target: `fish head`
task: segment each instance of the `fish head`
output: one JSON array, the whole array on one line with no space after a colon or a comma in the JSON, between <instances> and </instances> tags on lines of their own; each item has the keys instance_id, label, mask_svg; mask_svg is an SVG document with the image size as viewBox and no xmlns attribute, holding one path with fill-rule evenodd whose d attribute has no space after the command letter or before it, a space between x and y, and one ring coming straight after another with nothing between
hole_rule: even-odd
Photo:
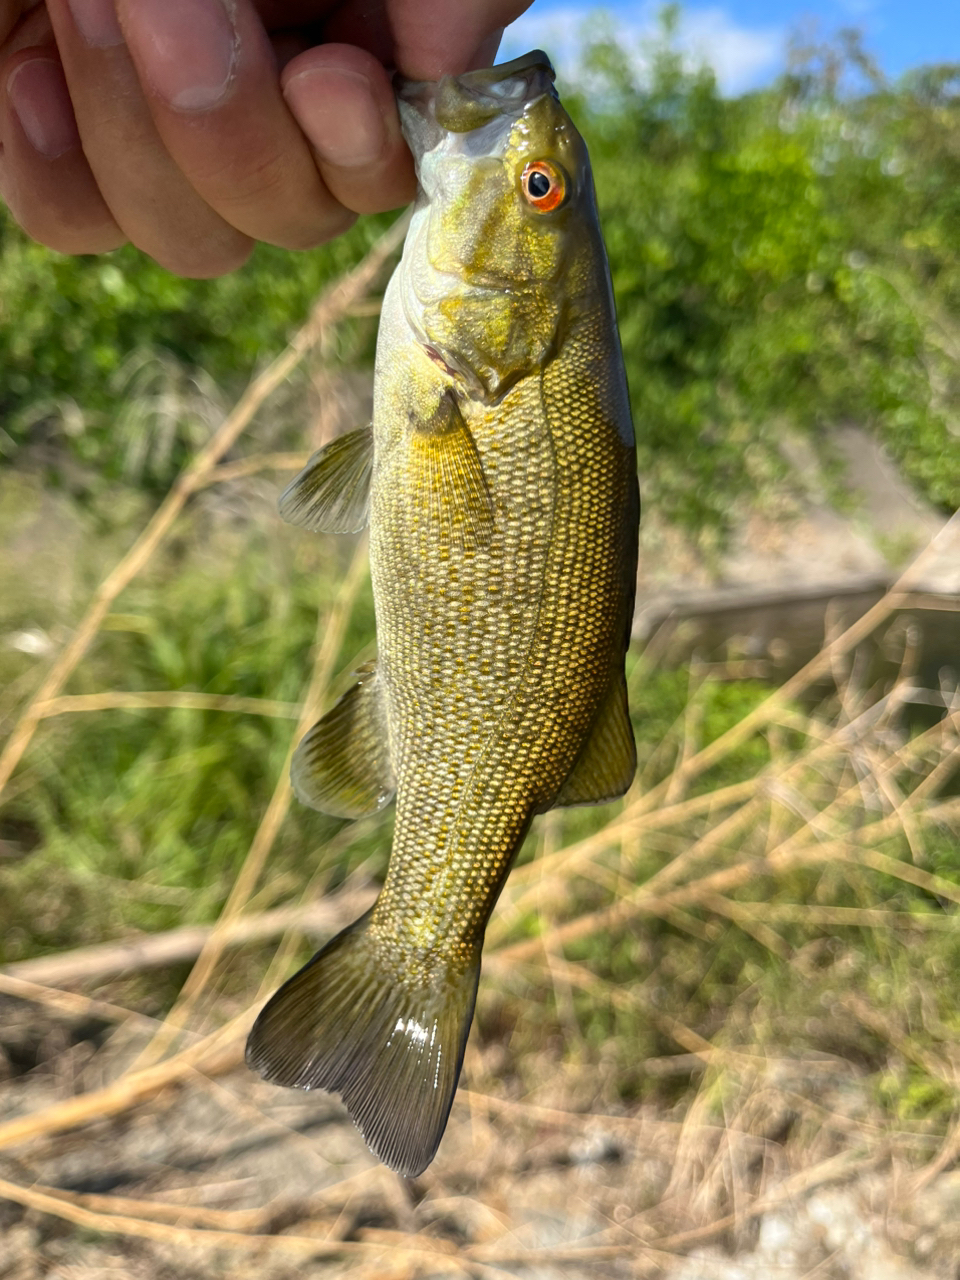
<instances>
[{"instance_id":1,"label":"fish head","mask_svg":"<svg viewBox=\"0 0 960 1280\"><path fill-rule=\"evenodd\" d=\"M592 178L585 144L556 96L550 60L539 50L508 63L431 82L398 81L397 94L403 129L415 159L420 189L405 247L401 291L408 320L432 358L463 384L463 389L486 400L497 399L521 377L539 367L557 347L576 274L570 264L599 239Z\"/></svg>"}]
</instances>

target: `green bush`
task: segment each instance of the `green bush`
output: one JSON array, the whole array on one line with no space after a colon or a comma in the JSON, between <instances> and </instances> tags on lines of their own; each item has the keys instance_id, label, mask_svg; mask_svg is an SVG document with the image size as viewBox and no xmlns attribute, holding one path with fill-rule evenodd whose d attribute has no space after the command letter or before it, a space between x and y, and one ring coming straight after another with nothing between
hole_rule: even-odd
<instances>
[{"instance_id":1,"label":"green bush","mask_svg":"<svg viewBox=\"0 0 960 1280\"><path fill-rule=\"evenodd\" d=\"M316 250L295 254L259 244L246 266L218 280L188 280L172 275L130 246L100 257L65 257L27 240L0 205L0 452L12 453L39 423L63 422L71 451L112 478L125 473L126 442L117 438L114 409L128 390L130 357L169 352L186 370L203 370L213 382L231 392L243 384L257 366L274 356L306 315L309 305L324 285L357 263L384 228L389 218L365 218L346 235ZM146 471L141 479L152 485L167 486L194 442L188 435L170 455L165 466Z\"/></svg>"},{"instance_id":2,"label":"green bush","mask_svg":"<svg viewBox=\"0 0 960 1280\"><path fill-rule=\"evenodd\" d=\"M955 93L960 68L928 68L894 89L874 80L860 96L842 97L837 87L844 64L865 62L855 44L840 59L815 51L774 88L733 100L722 98L709 70L689 71L670 44L669 16L665 40L655 52L650 73L642 81L614 44L594 45L587 65L606 87L600 98L578 104L592 153L638 433L641 473L648 475L651 498L669 520L724 528L743 493L757 494L786 471L775 444L785 424L813 431L851 418L876 431L909 476L932 501L950 510L960 505L960 436L952 409L960 375L960 329L948 318L960 296L960 164L956 148L960 103Z\"/></svg>"}]
</instances>

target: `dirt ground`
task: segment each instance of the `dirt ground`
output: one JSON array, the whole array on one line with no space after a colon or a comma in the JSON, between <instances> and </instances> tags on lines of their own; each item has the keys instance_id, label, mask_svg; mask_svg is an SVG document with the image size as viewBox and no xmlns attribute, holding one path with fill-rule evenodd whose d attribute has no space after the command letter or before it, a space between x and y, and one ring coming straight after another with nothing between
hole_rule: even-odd
<instances>
[{"instance_id":1,"label":"dirt ground","mask_svg":"<svg viewBox=\"0 0 960 1280\"><path fill-rule=\"evenodd\" d=\"M686 1111L649 1108L602 1114L591 1107L590 1083L545 1060L543 1089L521 1098L504 1062L471 1046L461 1089L438 1159L418 1180L403 1180L375 1163L335 1098L273 1088L252 1077L239 1062L240 1038L234 1037L218 1066L188 1073L119 1110L62 1132L48 1123L72 1099L105 1098L146 1041L146 1025L55 1012L10 996L0 999L0 1253L1 1280L174 1280L200 1280L225 1275L273 1280L341 1275L521 1277L525 1280L660 1275L674 1280L917 1280L960 1276L960 1172L951 1169L952 1148L882 1130L865 1087L848 1063L774 1061L739 1077L739 1095L726 1100L727 1123L721 1127L706 1104L706 1088ZM31 1114L40 1124L21 1128L19 1142L10 1125Z\"/></svg>"}]
</instances>

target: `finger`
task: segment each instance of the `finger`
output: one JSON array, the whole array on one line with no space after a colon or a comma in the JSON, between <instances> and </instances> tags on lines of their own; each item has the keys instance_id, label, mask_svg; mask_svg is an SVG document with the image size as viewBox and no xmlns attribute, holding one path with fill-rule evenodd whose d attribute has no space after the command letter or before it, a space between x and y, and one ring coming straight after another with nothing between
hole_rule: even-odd
<instances>
[{"instance_id":1,"label":"finger","mask_svg":"<svg viewBox=\"0 0 960 1280\"><path fill-rule=\"evenodd\" d=\"M492 66L496 57L504 31L504 27L498 27L484 39L469 59L466 70L472 70Z\"/></svg>"},{"instance_id":2,"label":"finger","mask_svg":"<svg viewBox=\"0 0 960 1280\"><path fill-rule=\"evenodd\" d=\"M119 18L153 118L171 157L204 200L232 225L251 237L290 248L309 248L346 229L355 218L325 189L308 144L283 101L271 47L249 0L118 0Z\"/></svg>"},{"instance_id":3,"label":"finger","mask_svg":"<svg viewBox=\"0 0 960 1280\"><path fill-rule=\"evenodd\" d=\"M3 196L18 223L32 238L62 253L97 253L118 247L125 238L104 202L82 150L64 75L53 46L23 49L7 60L2 68L3 88L0 98L0 135L4 139L0 181Z\"/></svg>"},{"instance_id":4,"label":"finger","mask_svg":"<svg viewBox=\"0 0 960 1280\"><path fill-rule=\"evenodd\" d=\"M170 271L188 277L215 277L241 266L252 250L253 241L230 225L201 198L167 153L146 103L111 0L48 0L48 6L86 157L108 207L128 239Z\"/></svg>"},{"instance_id":5,"label":"finger","mask_svg":"<svg viewBox=\"0 0 960 1280\"><path fill-rule=\"evenodd\" d=\"M384 68L373 55L351 45L320 45L296 57L283 70L281 81L286 102L313 147L325 186L340 203L360 214L379 212L410 202L416 191L411 157L402 136L394 93Z\"/></svg>"},{"instance_id":6,"label":"finger","mask_svg":"<svg viewBox=\"0 0 960 1280\"><path fill-rule=\"evenodd\" d=\"M410 78L430 80L489 64L495 54L501 30L527 9L533 0L476 0L466 5L461 0L373 0L369 3L341 6L325 25L326 38L360 46L370 51L387 65L392 65Z\"/></svg>"},{"instance_id":7,"label":"finger","mask_svg":"<svg viewBox=\"0 0 960 1280\"><path fill-rule=\"evenodd\" d=\"M2 92L8 76L14 65L12 59L14 54L26 49L36 50L43 48L49 56L58 59L54 38L45 5L34 3L25 17L8 32L6 40L0 43L0 92ZM11 15L21 6L14 0L13 7L6 11L0 10L0 16ZM0 158L2 158L4 147L4 134L0 123ZM0 0L1 6L5 0Z\"/></svg>"}]
</instances>

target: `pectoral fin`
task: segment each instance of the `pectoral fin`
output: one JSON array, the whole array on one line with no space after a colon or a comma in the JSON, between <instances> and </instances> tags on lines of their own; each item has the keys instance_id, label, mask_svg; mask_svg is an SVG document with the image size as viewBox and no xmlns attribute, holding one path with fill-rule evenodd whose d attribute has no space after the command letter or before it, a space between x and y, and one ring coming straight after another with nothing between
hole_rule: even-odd
<instances>
[{"instance_id":1,"label":"pectoral fin","mask_svg":"<svg viewBox=\"0 0 960 1280\"><path fill-rule=\"evenodd\" d=\"M620 797L629 787L636 772L636 751L632 727L629 719L626 684L623 674L618 672L602 703L587 743L573 770L561 788L554 802L555 808L601 803Z\"/></svg>"},{"instance_id":2,"label":"pectoral fin","mask_svg":"<svg viewBox=\"0 0 960 1280\"><path fill-rule=\"evenodd\" d=\"M419 424L412 434L409 451L411 516L414 520L425 519L433 525L441 545L475 548L487 544L493 532L493 504L481 461L469 429L453 397L445 395L434 417L429 423Z\"/></svg>"},{"instance_id":3,"label":"pectoral fin","mask_svg":"<svg viewBox=\"0 0 960 1280\"><path fill-rule=\"evenodd\" d=\"M396 789L390 760L386 726L374 664L368 664L357 672L359 680L304 737L294 753L291 768L291 781L296 795L302 803L336 817L359 818L376 812L390 802Z\"/></svg>"},{"instance_id":4,"label":"pectoral fin","mask_svg":"<svg viewBox=\"0 0 960 1280\"><path fill-rule=\"evenodd\" d=\"M335 439L318 451L282 494L278 504L279 513L284 520L314 532L337 533L341 534L359 532L367 524L369 492L373 458L373 432L370 424Z\"/></svg>"}]
</instances>

